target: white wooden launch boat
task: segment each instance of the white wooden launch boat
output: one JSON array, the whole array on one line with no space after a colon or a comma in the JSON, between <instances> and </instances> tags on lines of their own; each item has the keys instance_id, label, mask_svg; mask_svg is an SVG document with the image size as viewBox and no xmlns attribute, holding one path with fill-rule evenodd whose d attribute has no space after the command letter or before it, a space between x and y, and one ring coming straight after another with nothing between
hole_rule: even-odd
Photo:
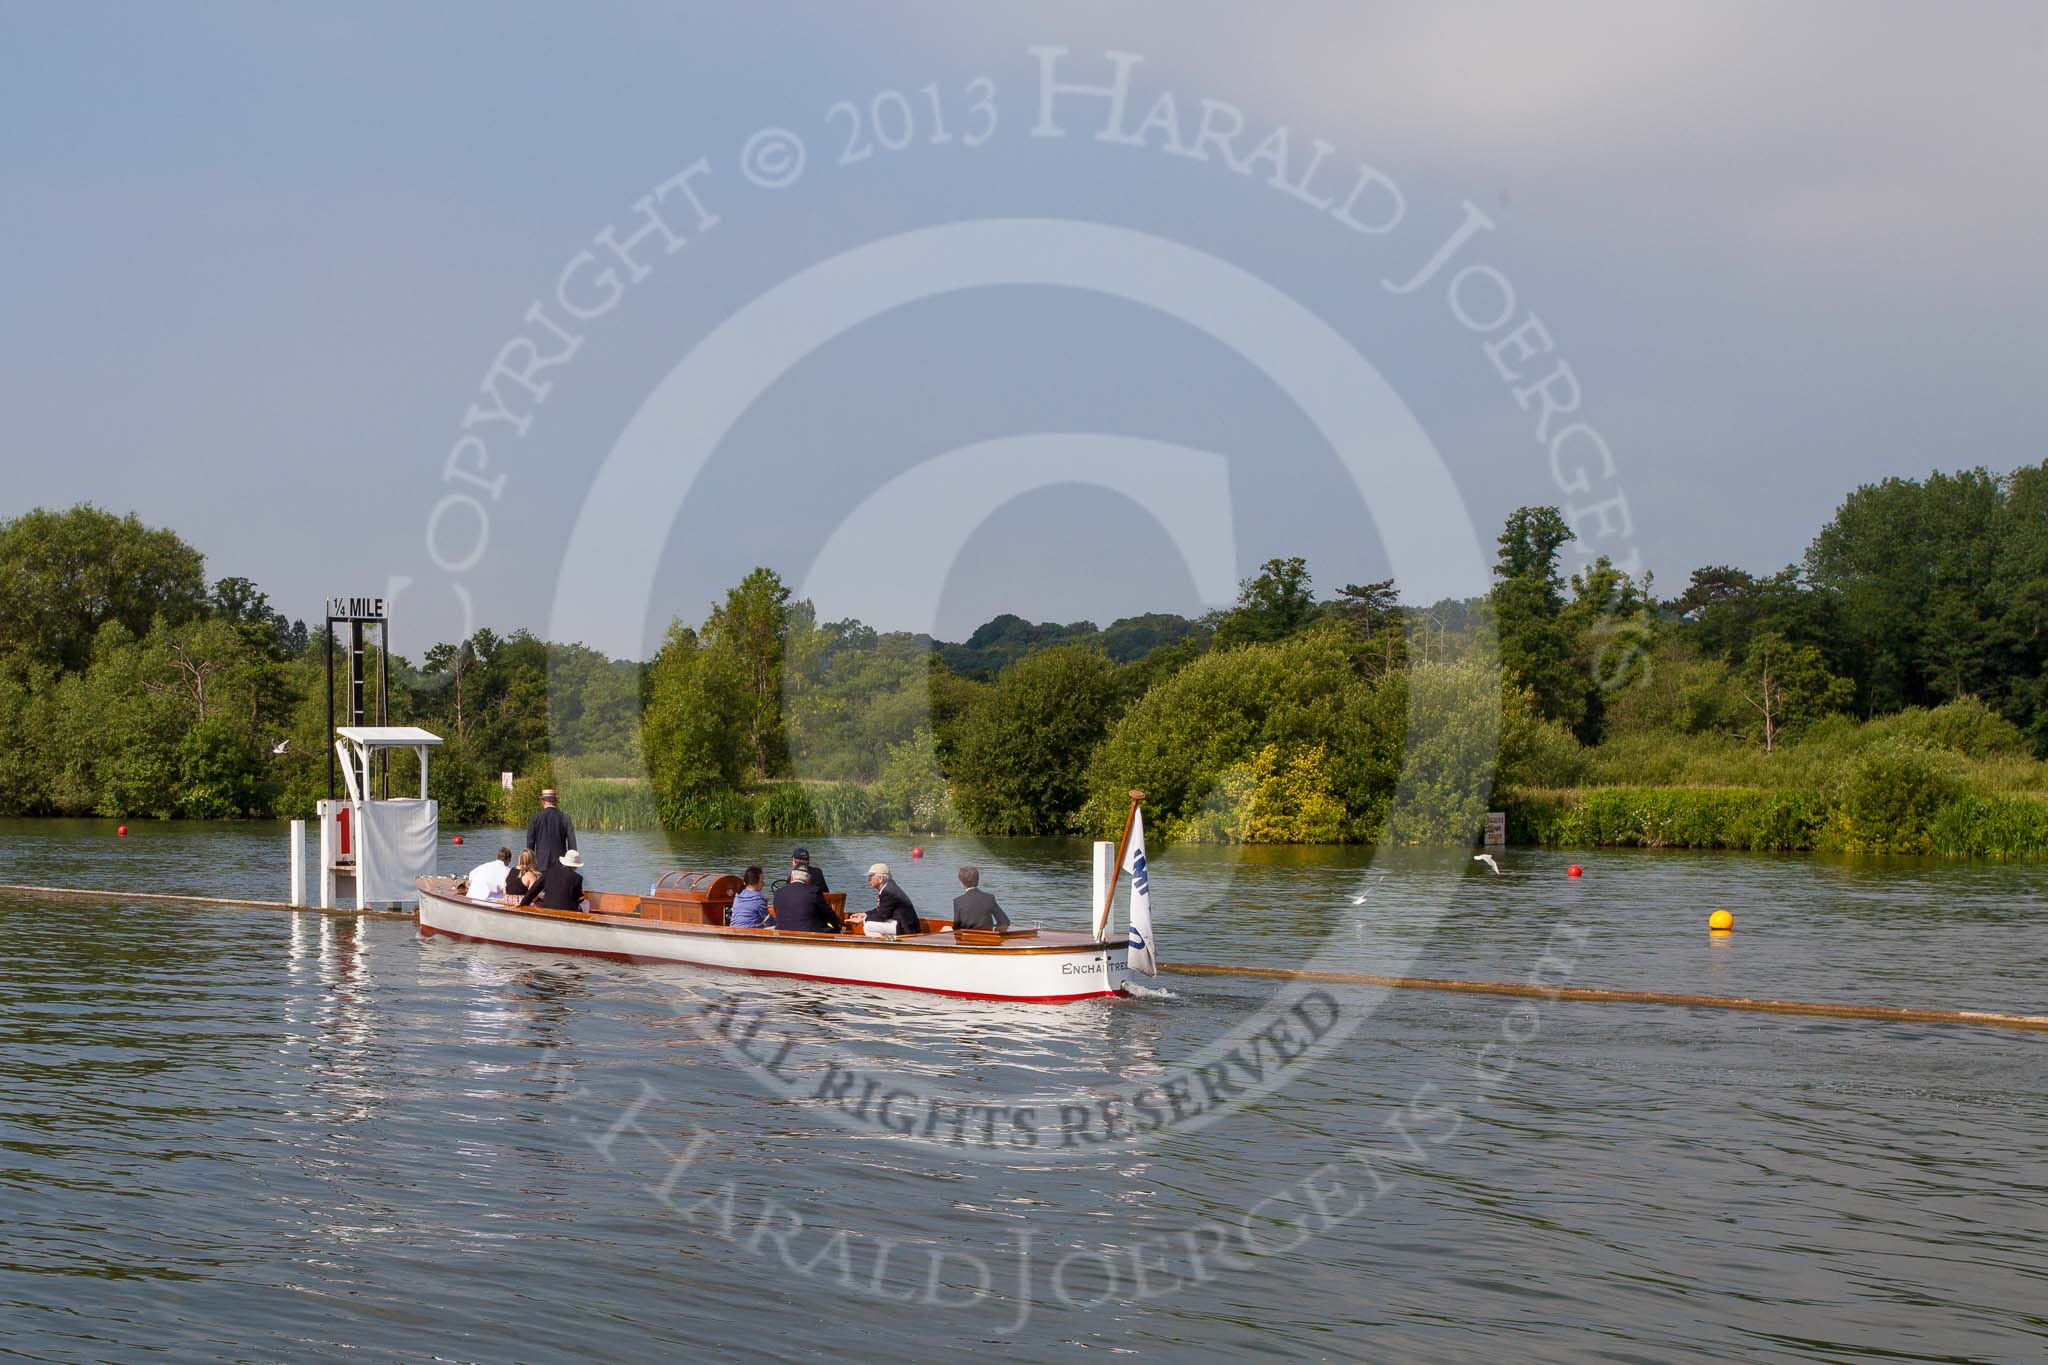
<instances>
[{"instance_id":1,"label":"white wooden launch boat","mask_svg":"<svg viewBox=\"0 0 2048 1365\"><path fill-rule=\"evenodd\" d=\"M724 922L739 879L700 873L670 873L648 895L590 892L587 911L559 911L469 898L451 877L418 878L420 935L638 962L679 963L735 972L921 991L968 998L1054 1004L1121 994L1131 978L1127 936L1052 930L954 931L949 921L924 919L925 932L893 938L866 937L856 925L850 933L817 933L731 927Z\"/></svg>"}]
</instances>

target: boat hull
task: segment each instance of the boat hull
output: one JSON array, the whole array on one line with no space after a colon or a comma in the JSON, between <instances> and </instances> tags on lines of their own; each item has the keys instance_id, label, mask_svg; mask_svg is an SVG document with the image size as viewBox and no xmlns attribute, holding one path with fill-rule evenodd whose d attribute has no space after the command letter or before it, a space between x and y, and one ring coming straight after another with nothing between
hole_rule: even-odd
<instances>
[{"instance_id":1,"label":"boat hull","mask_svg":"<svg viewBox=\"0 0 2048 1365\"><path fill-rule=\"evenodd\" d=\"M1024 1003L1064 1004L1119 994L1129 979L1126 941L1119 937L1098 943L1081 934L1056 932L991 946L958 944L951 933L920 934L895 940L668 923L628 915L561 912L474 901L454 893L447 878L424 878L418 882L420 935L550 952L599 956L621 961L682 964L715 970Z\"/></svg>"}]
</instances>

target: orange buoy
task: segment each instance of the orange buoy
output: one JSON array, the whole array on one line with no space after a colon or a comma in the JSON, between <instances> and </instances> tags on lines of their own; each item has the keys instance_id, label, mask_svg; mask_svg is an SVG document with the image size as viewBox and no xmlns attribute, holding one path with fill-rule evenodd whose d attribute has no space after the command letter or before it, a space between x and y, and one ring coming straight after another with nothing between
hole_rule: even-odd
<instances>
[{"instance_id":1,"label":"orange buoy","mask_svg":"<svg viewBox=\"0 0 2048 1365\"><path fill-rule=\"evenodd\" d=\"M1711 931L1720 933L1731 932L1734 924L1734 918L1731 912L1724 908L1714 910L1709 919L1709 927Z\"/></svg>"},{"instance_id":2,"label":"orange buoy","mask_svg":"<svg viewBox=\"0 0 2048 1365\"><path fill-rule=\"evenodd\" d=\"M913 860L920 860L924 855L924 851L921 846L915 846L911 851L911 856Z\"/></svg>"},{"instance_id":3,"label":"orange buoy","mask_svg":"<svg viewBox=\"0 0 2048 1365\"><path fill-rule=\"evenodd\" d=\"M1582 876L1583 869L1580 865L1574 864L1568 867L1567 873L1568 877L1574 878L1578 878Z\"/></svg>"},{"instance_id":4,"label":"orange buoy","mask_svg":"<svg viewBox=\"0 0 2048 1365\"><path fill-rule=\"evenodd\" d=\"M463 836L458 834L452 837L452 843L458 846L464 844Z\"/></svg>"},{"instance_id":5,"label":"orange buoy","mask_svg":"<svg viewBox=\"0 0 2048 1365\"><path fill-rule=\"evenodd\" d=\"M128 834L128 827L124 824L117 826L117 836L124 837Z\"/></svg>"}]
</instances>

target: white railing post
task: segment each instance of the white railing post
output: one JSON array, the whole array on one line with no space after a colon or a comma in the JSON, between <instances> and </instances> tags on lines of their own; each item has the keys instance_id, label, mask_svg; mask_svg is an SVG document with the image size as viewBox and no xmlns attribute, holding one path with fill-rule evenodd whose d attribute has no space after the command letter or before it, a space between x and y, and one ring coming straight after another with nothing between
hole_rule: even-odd
<instances>
[{"instance_id":1,"label":"white railing post","mask_svg":"<svg viewBox=\"0 0 2048 1365\"><path fill-rule=\"evenodd\" d=\"M1092 891L1089 912L1089 923L1091 930L1099 913L1108 888L1115 856L1115 844L1108 841L1096 841L1093 846L1092 869Z\"/></svg>"},{"instance_id":2,"label":"white railing post","mask_svg":"<svg viewBox=\"0 0 2048 1365\"><path fill-rule=\"evenodd\" d=\"M299 819L290 822L290 886L289 903L295 907L305 906L305 820Z\"/></svg>"},{"instance_id":3,"label":"white railing post","mask_svg":"<svg viewBox=\"0 0 2048 1365\"><path fill-rule=\"evenodd\" d=\"M334 870L337 851L335 847L335 801L319 802L320 828L319 907L324 910L335 910L336 882Z\"/></svg>"}]
</instances>

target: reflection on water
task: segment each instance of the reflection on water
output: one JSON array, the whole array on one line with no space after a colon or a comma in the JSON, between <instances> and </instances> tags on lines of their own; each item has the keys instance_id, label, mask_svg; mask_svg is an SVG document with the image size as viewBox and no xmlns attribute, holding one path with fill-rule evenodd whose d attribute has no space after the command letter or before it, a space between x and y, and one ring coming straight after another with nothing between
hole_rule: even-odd
<instances>
[{"instance_id":1,"label":"reflection on water","mask_svg":"<svg viewBox=\"0 0 2048 1365\"><path fill-rule=\"evenodd\" d=\"M2048 1243L2048 1040L2022 1034L1556 1003L1524 1021L1513 1002L1398 993L1308 1075L1214 1127L1130 1149L996 1165L825 1118L818 1103L777 1095L706 1040L693 1010L731 1000L830 1043L833 1057L965 1095L1049 1095L1163 1073L1258 1008L1268 982L1182 977L1163 1000L1042 1009L627 966L420 940L401 922L0 897L0 1305L11 1350L47 1358L633 1359L685 1350L902 1359L997 1345L1031 1360L1099 1349L1171 1356L1863 1357L2040 1358ZM1512 850L1498 879L1452 855L1171 849L1152 865L1166 959L1287 963L1324 944L1361 968L1522 979L1558 924L1578 930L1574 984L2029 1010L2048 1009L2041 868L1670 854L1581 855L1588 877L1568 882L1561 858ZM0 879L277 895L281 829L143 825L118 845L94 824L0 824ZM933 840L921 864L879 839L813 843L832 872L888 856L920 905L943 906L953 865L974 860L1011 911L1066 924L1086 917L1085 849ZM1251 1219L1270 1249L1179 1290L1142 1289L1129 1270L1087 1309L1055 1293L1055 1268L1153 1246L1154 1264L1189 1270L1176 1238ZM663 868L772 861L767 841L607 835L584 840L599 886L642 886ZM1304 1187L1364 1146L1398 1152L1415 1139L1363 1212L1287 1246ZM869 1274L882 1247L897 1249L872 1286L832 1277L835 1253ZM769 1206L802 1221L778 1241L746 1220ZM1736 934L1711 938L1704 917L1721 904L1736 911ZM923 1280L932 1265L961 1307L933 1306ZM1002 1281L974 1300L974 1256Z\"/></svg>"}]
</instances>

